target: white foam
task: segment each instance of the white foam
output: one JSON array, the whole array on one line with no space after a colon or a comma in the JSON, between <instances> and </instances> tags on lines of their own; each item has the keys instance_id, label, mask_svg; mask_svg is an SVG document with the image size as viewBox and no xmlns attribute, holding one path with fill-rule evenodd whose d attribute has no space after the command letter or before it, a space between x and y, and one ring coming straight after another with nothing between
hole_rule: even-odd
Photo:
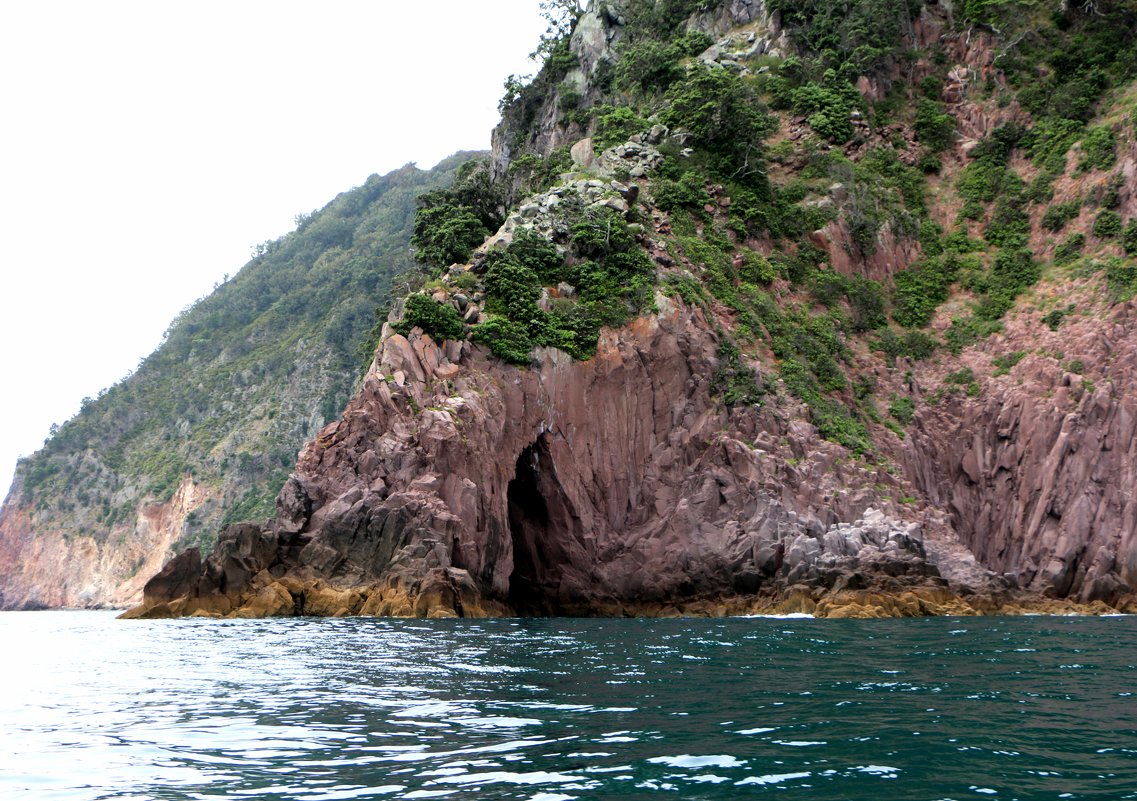
<instances>
[{"instance_id":1,"label":"white foam","mask_svg":"<svg viewBox=\"0 0 1137 801\"><path fill-rule=\"evenodd\" d=\"M745 779L735 783L736 786L751 785L769 785L797 779L807 778L812 774L808 772L800 772L798 773L774 774L752 777Z\"/></svg>"},{"instance_id":2,"label":"white foam","mask_svg":"<svg viewBox=\"0 0 1137 801\"><path fill-rule=\"evenodd\" d=\"M684 755L649 758L647 762L655 764L663 764L673 767L689 768L704 767L714 767L727 768L743 766L747 763L729 755L708 755L702 756Z\"/></svg>"}]
</instances>

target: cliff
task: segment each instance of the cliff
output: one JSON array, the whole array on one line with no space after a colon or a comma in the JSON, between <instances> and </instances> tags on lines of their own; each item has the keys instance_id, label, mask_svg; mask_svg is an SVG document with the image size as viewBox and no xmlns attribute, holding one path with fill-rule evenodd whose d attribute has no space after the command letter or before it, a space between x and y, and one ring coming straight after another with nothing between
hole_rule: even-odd
<instances>
[{"instance_id":1,"label":"cliff","mask_svg":"<svg viewBox=\"0 0 1137 801\"><path fill-rule=\"evenodd\" d=\"M1137 280L1136 9L1129 2L1042 6L1013 0L965 5L878 0L848 2L628 0L594 4L546 44L543 71L528 85L510 87L489 164L420 199L413 242L429 281L392 308L363 384L342 415L306 444L267 524L229 525L208 557L187 550L146 584L143 603L128 615L285 615L710 614L769 611L861 615L1134 609L1137 572L1133 382Z\"/></svg>"},{"instance_id":2,"label":"cliff","mask_svg":"<svg viewBox=\"0 0 1137 801\"><path fill-rule=\"evenodd\" d=\"M121 382L85 402L81 412L57 430L39 452L19 463L12 488L0 511L0 609L125 606L139 602L143 585L170 556L188 547L211 548L219 529L231 521L271 515L275 495L287 477L300 447L341 410L353 393L374 346L374 309L387 301L393 277L411 265L407 252L417 195L452 181L459 166L479 154L458 154L429 172L408 166L340 195L325 208L299 218L296 232L258 246L254 258L234 276L182 313L171 325L162 345Z\"/></svg>"}]
</instances>

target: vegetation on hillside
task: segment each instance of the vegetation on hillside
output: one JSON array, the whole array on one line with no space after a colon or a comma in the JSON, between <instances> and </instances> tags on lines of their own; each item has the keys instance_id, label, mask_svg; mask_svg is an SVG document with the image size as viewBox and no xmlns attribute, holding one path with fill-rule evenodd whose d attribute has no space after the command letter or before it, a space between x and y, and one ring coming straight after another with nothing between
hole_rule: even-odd
<instances>
[{"instance_id":1,"label":"vegetation on hillside","mask_svg":"<svg viewBox=\"0 0 1137 801\"><path fill-rule=\"evenodd\" d=\"M354 390L374 324L376 307L387 301L394 277L413 267L408 253L417 196L452 184L472 157L466 153L448 159L429 172L410 165L344 193L320 210L300 217L295 232L256 247L253 260L211 294L186 309L172 322L159 349L141 361L134 373L84 404L79 414L56 429L41 451L22 461L17 469L24 502L34 510L37 527L60 526L65 534L82 532L104 537L115 526L133 527L141 503L167 500L185 476L220 491L220 502L196 511L183 538L205 546L223 522L267 516L301 446L324 422L336 418Z\"/></svg>"},{"instance_id":2,"label":"vegetation on hillside","mask_svg":"<svg viewBox=\"0 0 1137 801\"><path fill-rule=\"evenodd\" d=\"M651 199L670 219L669 251L692 269L685 274L646 265L636 278L695 303L729 309L716 388L727 405L759 403L774 387L750 369L772 355L782 388L806 403L822 434L857 451L871 450L870 425L882 422L871 388L856 374L854 353L865 348L888 362L957 352L1001 328L1003 318L1044 275L1048 263L1065 264L1086 258L1086 245L1114 247L1102 273L1120 298L1131 284L1124 266L1137 248L1137 223L1117 213L1118 182L1111 177L1093 197L1053 202L1054 184L1063 176L1107 174L1115 167L1119 144L1133 137L1133 116L1109 124L1099 117L1109 97L1137 75L1137 10L1131 2L1039 3L1034 0L970 0L958 7L941 42L924 52L916 48L916 25L925 5L918 0L852 0L844 4L768 0L767 10L779 12L796 50L782 58L743 56L740 62L707 65L695 57L714 42L688 23L709 7L699 2L635 0L620 5L623 27L613 59L594 70L586 100L572 71L579 67L568 45L580 4L549 2L550 34L543 44L544 68L530 83L512 83L502 105L512 153L511 186L539 190L567 168L564 151L542 152L535 127L553 97L565 137L592 135L595 148L611 147L660 123L683 135L682 146L661 144L665 163L646 178ZM559 345L579 358L589 356L596 315L568 335L557 318L532 306L542 289L564 278L564 266L537 268L508 253L492 258L485 284L500 314L473 334L511 362L525 363L532 344ZM944 87L953 79L955 43L984 33L994 40L996 67L964 86L968 102L1002 110L1017 102L1025 112L961 154L959 123ZM881 282L855 273L887 239L906 243L919 257ZM815 241L814 231L836 224L855 272L837 273ZM1064 237L1049 260L1031 225L1059 234L1088 209L1092 226ZM967 300L942 334L927 330L951 296ZM911 422L910 397L891 400L890 428ZM605 285L606 275L576 275L574 287L586 293ZM785 138L785 125L804 122L808 135ZM620 314L649 309L650 304L628 301ZM943 202L959 206L959 216L945 221ZM928 199L933 175L938 185L936 201ZM570 243L567 264L581 257ZM865 80L881 91L865 95Z\"/></svg>"}]
</instances>

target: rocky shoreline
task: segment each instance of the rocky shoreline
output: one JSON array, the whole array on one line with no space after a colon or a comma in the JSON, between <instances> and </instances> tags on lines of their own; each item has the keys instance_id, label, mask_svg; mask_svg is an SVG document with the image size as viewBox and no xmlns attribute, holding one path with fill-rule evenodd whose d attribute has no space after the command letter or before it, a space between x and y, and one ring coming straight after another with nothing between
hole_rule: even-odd
<instances>
[{"instance_id":1,"label":"rocky shoreline","mask_svg":"<svg viewBox=\"0 0 1137 801\"><path fill-rule=\"evenodd\" d=\"M1087 616L1137 614L1137 599L1130 598L1111 606L1100 601L1088 604L1012 591L997 595L961 595L948 588L924 586L893 593L882 590L846 590L834 593L795 588L777 595L739 596L671 602L600 605L562 612L559 616L595 617L702 618L803 615L832 619L846 618L871 619L947 616L1018 616L1022 615ZM414 598L391 588L338 589L318 579L307 583L286 579L263 589L242 603L225 597L179 598L168 601L153 599L123 612L120 619L217 618L321 617L474 618L519 617L514 611L501 604L457 604L446 592Z\"/></svg>"}]
</instances>

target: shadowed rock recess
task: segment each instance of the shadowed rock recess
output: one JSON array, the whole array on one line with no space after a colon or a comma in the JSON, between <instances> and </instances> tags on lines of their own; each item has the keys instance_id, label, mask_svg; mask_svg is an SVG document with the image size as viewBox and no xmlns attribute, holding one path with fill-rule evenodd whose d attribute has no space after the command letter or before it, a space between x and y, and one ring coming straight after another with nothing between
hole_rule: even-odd
<instances>
[{"instance_id":1,"label":"shadowed rock recess","mask_svg":"<svg viewBox=\"0 0 1137 801\"><path fill-rule=\"evenodd\" d=\"M707 615L804 612L827 617L1137 610L1137 307L1137 113L1133 113L1137 11L1124 2L1025 14L1017 3L949 4L853 0L835 17L824 2L599 2L567 25L532 84L510 88L488 162L421 202L416 253L432 270L422 290L393 305L367 374L343 413L305 446L268 522L229 525L206 558L193 549L168 562L127 617L335 615ZM1091 82L1047 47L1081 52L1097 66Z\"/></svg>"}]
</instances>

